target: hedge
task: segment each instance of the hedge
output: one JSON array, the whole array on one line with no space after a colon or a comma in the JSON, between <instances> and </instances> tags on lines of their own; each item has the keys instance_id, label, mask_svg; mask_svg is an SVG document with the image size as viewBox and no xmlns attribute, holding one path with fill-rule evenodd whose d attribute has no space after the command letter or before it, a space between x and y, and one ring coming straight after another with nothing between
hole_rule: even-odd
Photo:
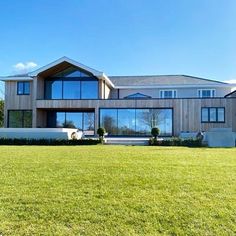
<instances>
[{"instance_id":1,"label":"hedge","mask_svg":"<svg viewBox=\"0 0 236 236\"><path fill-rule=\"evenodd\" d=\"M98 139L88 139L72 140L54 139L16 139L0 138L0 145L39 145L54 146L69 145L67 146L82 145L96 145L101 143L102 142Z\"/></svg>"},{"instance_id":2,"label":"hedge","mask_svg":"<svg viewBox=\"0 0 236 236\"><path fill-rule=\"evenodd\" d=\"M149 139L149 145L152 146L178 146L195 147L200 147L204 146L201 139L194 138L192 139L188 139L172 138L168 139L158 140L154 138L150 138L152 139Z\"/></svg>"}]
</instances>

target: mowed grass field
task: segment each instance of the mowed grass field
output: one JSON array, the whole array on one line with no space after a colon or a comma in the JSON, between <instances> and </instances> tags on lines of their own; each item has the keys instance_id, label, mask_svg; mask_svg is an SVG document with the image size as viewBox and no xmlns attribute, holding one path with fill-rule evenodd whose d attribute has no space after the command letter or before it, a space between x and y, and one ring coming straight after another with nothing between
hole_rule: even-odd
<instances>
[{"instance_id":1,"label":"mowed grass field","mask_svg":"<svg viewBox=\"0 0 236 236\"><path fill-rule=\"evenodd\" d=\"M119 235L236 235L236 149L218 149L171 147L143 147L121 146L100 146L54 147L26 146L0 146L0 235Z\"/></svg>"}]
</instances>

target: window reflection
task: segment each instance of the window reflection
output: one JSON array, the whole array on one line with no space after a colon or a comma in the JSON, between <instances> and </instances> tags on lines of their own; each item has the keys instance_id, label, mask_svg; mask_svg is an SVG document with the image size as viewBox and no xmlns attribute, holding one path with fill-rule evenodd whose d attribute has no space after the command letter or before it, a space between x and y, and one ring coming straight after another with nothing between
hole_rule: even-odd
<instances>
[{"instance_id":1,"label":"window reflection","mask_svg":"<svg viewBox=\"0 0 236 236\"><path fill-rule=\"evenodd\" d=\"M91 99L98 98L98 82L96 81L82 81L81 84L81 99Z\"/></svg>"},{"instance_id":2,"label":"window reflection","mask_svg":"<svg viewBox=\"0 0 236 236\"><path fill-rule=\"evenodd\" d=\"M47 99L61 99L62 97L62 81L58 80L53 80L55 81L45 81L45 95Z\"/></svg>"},{"instance_id":3,"label":"window reflection","mask_svg":"<svg viewBox=\"0 0 236 236\"><path fill-rule=\"evenodd\" d=\"M63 98L66 99L80 99L80 82L78 81L63 81Z\"/></svg>"},{"instance_id":4,"label":"window reflection","mask_svg":"<svg viewBox=\"0 0 236 236\"><path fill-rule=\"evenodd\" d=\"M64 127L67 128L76 128L82 130L83 130L82 119L84 118L82 117L83 113L77 112L66 112L66 121Z\"/></svg>"},{"instance_id":5,"label":"window reflection","mask_svg":"<svg viewBox=\"0 0 236 236\"><path fill-rule=\"evenodd\" d=\"M84 120L83 129L85 133L85 135L94 135L94 119L95 121L94 113L92 112L84 112Z\"/></svg>"},{"instance_id":6,"label":"window reflection","mask_svg":"<svg viewBox=\"0 0 236 236\"><path fill-rule=\"evenodd\" d=\"M100 126L105 128L107 133L110 134L117 134L117 109L101 109L100 112Z\"/></svg>"},{"instance_id":7,"label":"window reflection","mask_svg":"<svg viewBox=\"0 0 236 236\"><path fill-rule=\"evenodd\" d=\"M47 114L47 127L52 128L75 128L84 131L85 135L93 135L95 134L94 129L94 123L95 121L94 112L67 112L49 111Z\"/></svg>"},{"instance_id":8,"label":"window reflection","mask_svg":"<svg viewBox=\"0 0 236 236\"><path fill-rule=\"evenodd\" d=\"M225 121L225 108L223 107L206 107L201 109L201 122L204 123L213 123L220 122L224 123Z\"/></svg>"},{"instance_id":9,"label":"window reflection","mask_svg":"<svg viewBox=\"0 0 236 236\"><path fill-rule=\"evenodd\" d=\"M152 110L150 109L137 109L136 112L136 133L140 135L146 135L151 134L152 121L152 117L150 115Z\"/></svg>"},{"instance_id":10,"label":"window reflection","mask_svg":"<svg viewBox=\"0 0 236 236\"><path fill-rule=\"evenodd\" d=\"M218 108L218 122L224 122L225 120L225 109L223 108Z\"/></svg>"},{"instance_id":11,"label":"window reflection","mask_svg":"<svg viewBox=\"0 0 236 236\"><path fill-rule=\"evenodd\" d=\"M10 110L8 113L8 127L11 128L31 128L32 126L32 111L30 110L13 110L15 111Z\"/></svg>"},{"instance_id":12,"label":"window reflection","mask_svg":"<svg viewBox=\"0 0 236 236\"><path fill-rule=\"evenodd\" d=\"M54 127L63 128L65 124L65 112L57 112L56 115L56 126Z\"/></svg>"},{"instance_id":13,"label":"window reflection","mask_svg":"<svg viewBox=\"0 0 236 236\"><path fill-rule=\"evenodd\" d=\"M135 110L133 109L118 109L118 135L130 135L135 133Z\"/></svg>"},{"instance_id":14,"label":"window reflection","mask_svg":"<svg viewBox=\"0 0 236 236\"><path fill-rule=\"evenodd\" d=\"M202 115L201 113L202 117L202 119L201 117L202 122L207 122L208 120L208 108L202 108Z\"/></svg>"},{"instance_id":15,"label":"window reflection","mask_svg":"<svg viewBox=\"0 0 236 236\"><path fill-rule=\"evenodd\" d=\"M137 135L142 136L142 135L146 136L151 134L152 127L159 127L161 131L162 136L172 136L172 109L100 109L100 126L105 128L109 135Z\"/></svg>"},{"instance_id":16,"label":"window reflection","mask_svg":"<svg viewBox=\"0 0 236 236\"><path fill-rule=\"evenodd\" d=\"M216 108L210 108L210 122L216 122Z\"/></svg>"}]
</instances>

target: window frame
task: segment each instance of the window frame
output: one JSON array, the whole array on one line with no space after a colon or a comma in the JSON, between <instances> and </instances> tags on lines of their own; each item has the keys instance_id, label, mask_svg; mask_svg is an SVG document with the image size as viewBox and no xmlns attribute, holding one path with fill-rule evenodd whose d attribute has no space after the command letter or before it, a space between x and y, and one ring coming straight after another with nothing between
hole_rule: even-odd
<instances>
[{"instance_id":1,"label":"window frame","mask_svg":"<svg viewBox=\"0 0 236 236\"><path fill-rule=\"evenodd\" d=\"M163 89L165 90L160 90L159 93L159 97L162 99L173 99L178 97L177 92L177 90L169 89ZM172 97L164 97L165 92L172 92Z\"/></svg>"},{"instance_id":2,"label":"window frame","mask_svg":"<svg viewBox=\"0 0 236 236\"><path fill-rule=\"evenodd\" d=\"M135 111L135 132L137 131L136 126L137 128L136 122L137 124L137 110L167 110L171 111L171 134L166 134L168 133L162 134L160 134L160 137L172 137L174 134L175 125L174 118L174 108L172 107L136 107L138 108L130 107L123 108L117 107L108 108L106 107L100 107L99 110L99 119L98 121L100 126L102 127L102 123L101 110L114 110L116 114L116 125L117 133L115 134L108 134L109 137L130 137L128 136L135 137L150 137L151 135L151 131L150 129L150 134L135 134L129 135L121 134L123 135L118 134L119 130L118 132L118 110L134 109Z\"/></svg>"},{"instance_id":3,"label":"window frame","mask_svg":"<svg viewBox=\"0 0 236 236\"><path fill-rule=\"evenodd\" d=\"M63 71L60 72L54 75L45 78L44 83L44 99L51 100L96 100L100 99L100 82L99 78L88 72L80 69L78 68L70 67L72 68L68 68L73 71L71 72L67 75L66 74L68 69L65 70L65 75L63 75ZM64 89L66 82L70 82L68 81L74 81L78 83L79 95L78 97L72 98L65 98L64 93ZM48 95L49 90L52 87L48 87L47 83L51 82L51 83L55 81L59 81L61 82L61 86L60 93L61 97L59 98L53 98L49 96ZM86 98L86 92L83 91L84 86L88 86L90 81L91 83L96 82L96 90L93 92L97 94L96 95L95 97L91 98L90 97ZM81 74L74 76L76 75L71 75L76 72L78 72ZM52 95L52 90L50 94Z\"/></svg>"},{"instance_id":4,"label":"window frame","mask_svg":"<svg viewBox=\"0 0 236 236\"><path fill-rule=\"evenodd\" d=\"M216 97L216 89L198 89L197 93L197 97L200 98L211 98ZM210 91L210 96L208 97L203 97L202 95L203 91Z\"/></svg>"},{"instance_id":5,"label":"window frame","mask_svg":"<svg viewBox=\"0 0 236 236\"><path fill-rule=\"evenodd\" d=\"M62 127L57 127L56 125L52 125L52 123L50 123L52 114L54 113L55 115L59 112L63 113L63 123L67 124L68 121L67 116L68 118L68 113L80 113L81 115L81 128L77 127L74 129L78 129L83 131L84 132L88 131L92 131L95 133L92 135L85 135L88 136L94 136L96 131L95 130L95 111L87 110L82 110L84 111L78 110L51 110L47 111L47 119L46 117L47 128L64 128ZM86 125L85 118L85 113L87 114L89 113L93 115L93 130L89 130L85 129L85 123ZM57 123L57 116L55 116L56 118L55 123Z\"/></svg>"},{"instance_id":6,"label":"window frame","mask_svg":"<svg viewBox=\"0 0 236 236\"><path fill-rule=\"evenodd\" d=\"M17 95L30 95L30 89L31 85L30 87L30 81L17 81ZM19 89L21 82L23 85L23 93L19 93ZM27 92L29 93L25 92L25 88L26 88L25 84L28 84L29 86L29 92Z\"/></svg>"},{"instance_id":7,"label":"window frame","mask_svg":"<svg viewBox=\"0 0 236 236\"><path fill-rule=\"evenodd\" d=\"M201 107L201 123L225 123L225 107ZM216 121L211 121L210 113L211 109L216 109ZM219 121L219 115L218 111L219 109L223 109L224 113L224 119L223 121ZM203 109L207 109L207 115L208 113L207 121L203 121L202 117L203 113Z\"/></svg>"},{"instance_id":8,"label":"window frame","mask_svg":"<svg viewBox=\"0 0 236 236\"><path fill-rule=\"evenodd\" d=\"M21 126L23 126L18 128L26 128L24 122L25 124L24 120L25 122L24 118L25 116L25 112L31 112L31 129L32 127L33 118L33 114L32 110L28 109L27 111L27 109L23 110L11 109L7 111L7 127L10 128L15 128L13 127L9 127L9 123L10 119L9 116L10 112L15 112L13 111L17 112L21 112L22 113L21 116Z\"/></svg>"}]
</instances>

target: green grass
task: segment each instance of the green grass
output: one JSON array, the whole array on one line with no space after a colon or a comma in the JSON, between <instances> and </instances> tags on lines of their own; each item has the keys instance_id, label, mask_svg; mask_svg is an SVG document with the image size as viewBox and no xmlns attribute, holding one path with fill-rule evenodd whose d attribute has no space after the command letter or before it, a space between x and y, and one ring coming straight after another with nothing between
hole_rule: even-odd
<instances>
[{"instance_id":1,"label":"green grass","mask_svg":"<svg viewBox=\"0 0 236 236\"><path fill-rule=\"evenodd\" d=\"M236 149L221 149L170 147L141 147L107 146L58 147L4 146L0 147L0 235L119 235L236 235Z\"/></svg>"}]
</instances>

